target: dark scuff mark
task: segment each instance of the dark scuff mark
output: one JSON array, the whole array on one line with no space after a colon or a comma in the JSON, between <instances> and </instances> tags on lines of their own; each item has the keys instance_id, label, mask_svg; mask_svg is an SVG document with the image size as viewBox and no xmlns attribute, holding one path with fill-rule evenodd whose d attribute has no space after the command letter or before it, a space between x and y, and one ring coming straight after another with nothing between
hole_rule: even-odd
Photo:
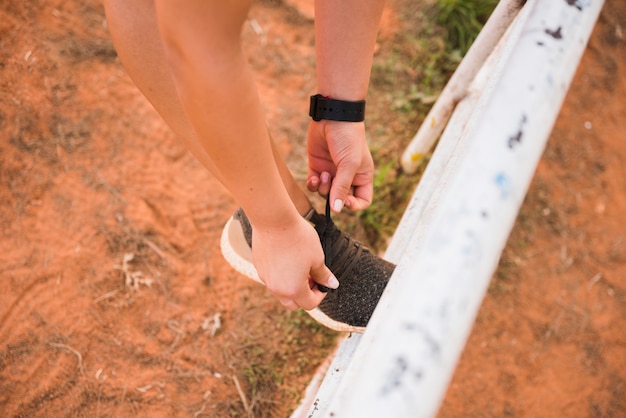
<instances>
[{"instance_id":1,"label":"dark scuff mark","mask_svg":"<svg viewBox=\"0 0 626 418\"><path fill-rule=\"evenodd\" d=\"M555 30L545 29L545 33L546 33L555 39L557 39L559 40L563 38L562 33L562 27L560 26Z\"/></svg>"},{"instance_id":2,"label":"dark scuff mark","mask_svg":"<svg viewBox=\"0 0 626 418\"><path fill-rule=\"evenodd\" d=\"M411 382L406 382L406 377L415 379L413 383L421 381L424 376L424 371L420 368L412 368L407 358L401 355L396 357L392 372L390 373L386 383L381 390L382 396L387 395L407 384L411 384Z\"/></svg>"},{"instance_id":3,"label":"dark scuff mark","mask_svg":"<svg viewBox=\"0 0 626 418\"><path fill-rule=\"evenodd\" d=\"M582 7L579 1L580 0L565 0L568 5L574 7L580 11L582 11Z\"/></svg>"},{"instance_id":4,"label":"dark scuff mark","mask_svg":"<svg viewBox=\"0 0 626 418\"><path fill-rule=\"evenodd\" d=\"M405 323L403 327L408 331L413 332L419 333L428 347L431 355L434 358L440 355L441 350L441 346L433 336L425 329L418 324L414 323ZM445 317L445 314L442 314L442 317Z\"/></svg>"},{"instance_id":5,"label":"dark scuff mark","mask_svg":"<svg viewBox=\"0 0 626 418\"><path fill-rule=\"evenodd\" d=\"M516 134L510 137L508 143L508 147L511 149L513 149L516 144L521 143L523 133L524 132L520 129Z\"/></svg>"},{"instance_id":6,"label":"dark scuff mark","mask_svg":"<svg viewBox=\"0 0 626 418\"><path fill-rule=\"evenodd\" d=\"M520 126L518 132L516 133L508 139L508 148L513 149L514 147L522 142L523 132L523 127L526 122L527 122L527 118L525 114L521 117Z\"/></svg>"},{"instance_id":7,"label":"dark scuff mark","mask_svg":"<svg viewBox=\"0 0 626 418\"><path fill-rule=\"evenodd\" d=\"M539 46L544 46L544 42L540 41L538 41L535 43Z\"/></svg>"},{"instance_id":8,"label":"dark scuff mark","mask_svg":"<svg viewBox=\"0 0 626 418\"><path fill-rule=\"evenodd\" d=\"M408 363L406 359L402 356L397 356L393 370L390 374L388 381L382 389L382 394L385 395L396 389L402 385L403 376L404 376L408 368Z\"/></svg>"},{"instance_id":9,"label":"dark scuff mark","mask_svg":"<svg viewBox=\"0 0 626 418\"><path fill-rule=\"evenodd\" d=\"M426 372L423 368L415 364L411 364L410 358L401 354L396 356L384 381L380 390L381 395L385 396L400 389L404 386L409 385L414 385L420 382L425 378ZM428 361L432 362L441 363L441 354L442 348L438 341L431 335L427 329L423 328L420 324L412 322L407 322L402 325L405 331L414 332L420 334L427 348L429 357Z\"/></svg>"}]
</instances>

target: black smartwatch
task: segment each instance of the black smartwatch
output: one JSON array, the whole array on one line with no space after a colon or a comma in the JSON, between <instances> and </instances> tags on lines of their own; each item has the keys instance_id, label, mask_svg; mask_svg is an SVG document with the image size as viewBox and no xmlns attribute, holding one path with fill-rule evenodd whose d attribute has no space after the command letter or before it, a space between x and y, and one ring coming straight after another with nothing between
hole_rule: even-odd
<instances>
[{"instance_id":1,"label":"black smartwatch","mask_svg":"<svg viewBox=\"0 0 626 418\"><path fill-rule=\"evenodd\" d=\"M339 121L360 122L364 121L366 100L354 101L348 101L331 99L319 94L317 94L310 97L310 104L309 115L314 121L327 120Z\"/></svg>"}]
</instances>

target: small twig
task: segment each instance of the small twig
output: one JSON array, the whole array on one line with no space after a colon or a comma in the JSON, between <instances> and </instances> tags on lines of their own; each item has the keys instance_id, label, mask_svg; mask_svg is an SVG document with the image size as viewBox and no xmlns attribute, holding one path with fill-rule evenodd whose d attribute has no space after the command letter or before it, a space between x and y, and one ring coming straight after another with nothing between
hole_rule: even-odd
<instances>
[{"instance_id":1,"label":"small twig","mask_svg":"<svg viewBox=\"0 0 626 418\"><path fill-rule=\"evenodd\" d=\"M97 181L96 185L100 185L102 186L114 196L122 202L126 202L127 200L109 183L104 179L100 173L98 173L97 177Z\"/></svg>"},{"instance_id":2,"label":"small twig","mask_svg":"<svg viewBox=\"0 0 626 418\"><path fill-rule=\"evenodd\" d=\"M161 389L165 388L165 383L161 382L154 382L141 387L137 387L134 389L142 393L146 393L148 391L153 388L158 388L159 392L161 392L160 388Z\"/></svg>"},{"instance_id":3,"label":"small twig","mask_svg":"<svg viewBox=\"0 0 626 418\"><path fill-rule=\"evenodd\" d=\"M196 418L202 414L206 408L208 401L204 401L204 402L200 409L194 412L193 417Z\"/></svg>"},{"instance_id":4,"label":"small twig","mask_svg":"<svg viewBox=\"0 0 626 418\"><path fill-rule=\"evenodd\" d=\"M113 290L108 292L102 295L95 299L94 298L94 303L98 303L104 300L112 297L116 295L119 291L119 289L115 289Z\"/></svg>"},{"instance_id":5,"label":"small twig","mask_svg":"<svg viewBox=\"0 0 626 418\"><path fill-rule=\"evenodd\" d=\"M144 237L143 238L143 242L151 249L160 257L163 258L165 258L165 256L163 252L161 251L159 247L150 240Z\"/></svg>"},{"instance_id":6,"label":"small twig","mask_svg":"<svg viewBox=\"0 0 626 418\"><path fill-rule=\"evenodd\" d=\"M153 387L153 385L151 384L147 384L147 385L140 387L136 387L135 389L140 392L143 393L145 393Z\"/></svg>"},{"instance_id":7,"label":"small twig","mask_svg":"<svg viewBox=\"0 0 626 418\"><path fill-rule=\"evenodd\" d=\"M200 381L200 377L207 376L212 376L218 379L219 379L223 376L221 374L217 372L207 371L186 371L184 372L173 372L174 375L178 378L192 378L197 381L199 382Z\"/></svg>"},{"instance_id":8,"label":"small twig","mask_svg":"<svg viewBox=\"0 0 626 418\"><path fill-rule=\"evenodd\" d=\"M232 378L242 402L248 418L249 418L253 417L252 412L249 405L246 397L242 389L237 377L233 374Z\"/></svg>"},{"instance_id":9,"label":"small twig","mask_svg":"<svg viewBox=\"0 0 626 418\"><path fill-rule=\"evenodd\" d=\"M64 344L56 343L49 343L50 347L65 349L75 354L78 359L78 364L81 375L84 375L84 371L83 366L82 357L81 353L76 350L68 345Z\"/></svg>"},{"instance_id":10,"label":"small twig","mask_svg":"<svg viewBox=\"0 0 626 418\"><path fill-rule=\"evenodd\" d=\"M588 285L588 290L591 290L594 285L602 278L602 273L599 272L591 278L590 282Z\"/></svg>"},{"instance_id":11,"label":"small twig","mask_svg":"<svg viewBox=\"0 0 626 418\"><path fill-rule=\"evenodd\" d=\"M169 328L175 335L173 342L170 344L170 348L174 348L182 339L184 336L184 331L179 325L178 321L174 320L170 320L167 322L168 330Z\"/></svg>"},{"instance_id":12,"label":"small twig","mask_svg":"<svg viewBox=\"0 0 626 418\"><path fill-rule=\"evenodd\" d=\"M196 418L200 415L205 411L207 406L209 402L209 400L208 400L211 394L211 391L206 391L203 397L204 401L204 402L201 408L195 412L194 413L194 418Z\"/></svg>"}]
</instances>

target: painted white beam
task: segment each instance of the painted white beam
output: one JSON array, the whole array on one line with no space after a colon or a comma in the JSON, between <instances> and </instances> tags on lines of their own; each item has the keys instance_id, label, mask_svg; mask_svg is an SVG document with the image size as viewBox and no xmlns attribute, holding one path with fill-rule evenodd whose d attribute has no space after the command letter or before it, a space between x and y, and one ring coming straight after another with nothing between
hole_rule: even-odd
<instances>
[{"instance_id":1,"label":"painted white beam","mask_svg":"<svg viewBox=\"0 0 626 418\"><path fill-rule=\"evenodd\" d=\"M389 257L399 264L363 336L348 340L352 344L338 360L342 365L341 374L326 377L315 399L315 408L308 409L307 417L431 417L435 416L520 207L593 27L603 4L603 0L529 0L522 10L527 16L515 22L517 36L510 36L481 96L472 109L462 107L447 129L462 141L446 145L448 155L432 171L440 175L438 181L433 175L424 204L421 200L420 184L389 248ZM429 168L439 152L439 146Z\"/></svg>"}]
</instances>

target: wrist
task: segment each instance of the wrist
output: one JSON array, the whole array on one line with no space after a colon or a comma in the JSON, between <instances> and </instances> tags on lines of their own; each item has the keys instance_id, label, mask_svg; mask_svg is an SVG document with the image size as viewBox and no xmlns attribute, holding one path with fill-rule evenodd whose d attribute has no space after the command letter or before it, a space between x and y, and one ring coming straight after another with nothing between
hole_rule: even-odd
<instances>
[{"instance_id":1,"label":"wrist","mask_svg":"<svg viewBox=\"0 0 626 418\"><path fill-rule=\"evenodd\" d=\"M271 233L283 232L290 229L300 221L301 216L293 205L290 205L286 207L275 206L267 208L259 208L257 207L250 209L243 207L254 229L260 232Z\"/></svg>"}]
</instances>

